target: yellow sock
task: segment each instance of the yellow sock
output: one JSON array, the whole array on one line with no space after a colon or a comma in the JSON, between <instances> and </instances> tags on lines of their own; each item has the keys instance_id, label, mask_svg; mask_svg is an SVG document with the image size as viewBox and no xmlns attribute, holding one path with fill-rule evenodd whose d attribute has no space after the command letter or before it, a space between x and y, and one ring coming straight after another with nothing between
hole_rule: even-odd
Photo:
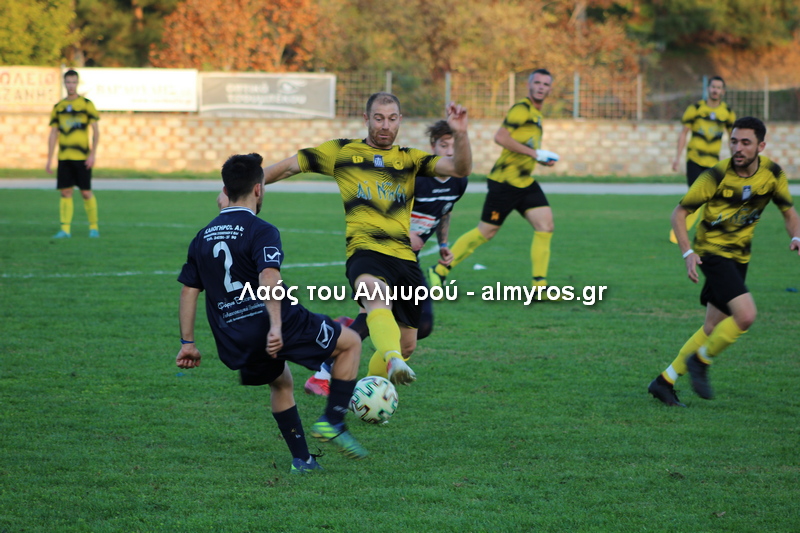
<instances>
[{"instance_id":1,"label":"yellow sock","mask_svg":"<svg viewBox=\"0 0 800 533\"><path fill-rule=\"evenodd\" d=\"M387 365L386 361L384 359L383 355L380 351L376 351L371 358L369 364L368 371L368 375L373 376L378 376L388 378Z\"/></svg>"},{"instance_id":2,"label":"yellow sock","mask_svg":"<svg viewBox=\"0 0 800 533\"><path fill-rule=\"evenodd\" d=\"M714 329L702 348L698 353L698 358L707 364L711 364L711 358L715 357L738 339L747 330L740 330L733 317L728 317L719 323Z\"/></svg>"},{"instance_id":3,"label":"yellow sock","mask_svg":"<svg viewBox=\"0 0 800 533\"><path fill-rule=\"evenodd\" d=\"M72 196L68 197L60 197L60 218L61 230L69 234L71 233L71 222L73 218L74 206Z\"/></svg>"},{"instance_id":4,"label":"yellow sock","mask_svg":"<svg viewBox=\"0 0 800 533\"><path fill-rule=\"evenodd\" d=\"M99 230L98 221L98 209L96 197L94 195L88 200L84 199L84 205L88 220L89 224L89 229Z\"/></svg>"},{"instance_id":5,"label":"yellow sock","mask_svg":"<svg viewBox=\"0 0 800 533\"><path fill-rule=\"evenodd\" d=\"M678 355L672 363L661 375L670 383L674 385L679 377L687 373L686 360L688 357L697 352L700 347L707 341L708 337L705 333L702 326L683 346L680 350Z\"/></svg>"},{"instance_id":6,"label":"yellow sock","mask_svg":"<svg viewBox=\"0 0 800 533\"><path fill-rule=\"evenodd\" d=\"M534 231L531 247L532 274L534 281L534 285L547 285L546 279L548 272L550 256L550 246L553 232L540 232Z\"/></svg>"},{"instance_id":7,"label":"yellow sock","mask_svg":"<svg viewBox=\"0 0 800 533\"><path fill-rule=\"evenodd\" d=\"M386 362L388 356L392 356L401 357L400 334L400 330L390 309L375 309L368 313L367 318L367 322L372 342L376 349L383 357Z\"/></svg>"},{"instance_id":8,"label":"yellow sock","mask_svg":"<svg viewBox=\"0 0 800 533\"><path fill-rule=\"evenodd\" d=\"M439 264L435 268L436 273L442 276L447 276L452 268L456 266L461 262L468 257L480 246L489 241L483 235L478 228L474 229L460 236L451 249L454 258L449 267Z\"/></svg>"}]
</instances>

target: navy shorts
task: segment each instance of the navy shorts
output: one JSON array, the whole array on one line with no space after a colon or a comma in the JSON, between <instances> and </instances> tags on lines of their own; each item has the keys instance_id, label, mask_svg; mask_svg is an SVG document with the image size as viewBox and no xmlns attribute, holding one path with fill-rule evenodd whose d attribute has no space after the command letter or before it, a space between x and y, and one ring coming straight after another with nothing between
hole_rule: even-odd
<instances>
[{"instance_id":1,"label":"navy shorts","mask_svg":"<svg viewBox=\"0 0 800 533\"><path fill-rule=\"evenodd\" d=\"M355 282L358 277L364 274L369 274L383 281L391 288L397 287L397 294L414 294L417 287L426 287L425 279L417 261L400 259L377 252L366 250L357 250L346 262L346 274L354 294L358 292ZM398 298L392 302L392 312L397 321L411 328L418 328L422 311L422 302L416 306L413 296L410 300ZM369 287L369 293L373 294L374 288Z\"/></svg>"},{"instance_id":2,"label":"navy shorts","mask_svg":"<svg viewBox=\"0 0 800 533\"><path fill-rule=\"evenodd\" d=\"M86 168L86 161L64 160L59 160L57 171L57 189L61 189L72 188L76 186L81 190L91 190L91 186L92 168Z\"/></svg>"},{"instance_id":3,"label":"navy shorts","mask_svg":"<svg viewBox=\"0 0 800 533\"><path fill-rule=\"evenodd\" d=\"M241 384L255 386L269 384L280 376L283 372L287 361L295 363L315 371L319 370L320 366L326 359L330 358L336 347L342 326L326 315L313 313L302 307L302 312L297 314L298 318L290 324L284 323L283 341L284 345L276 358L272 358L264 351L262 357L248 361L246 365L239 369ZM266 330L263 335L266 339Z\"/></svg>"},{"instance_id":4,"label":"navy shorts","mask_svg":"<svg viewBox=\"0 0 800 533\"><path fill-rule=\"evenodd\" d=\"M748 264L736 262L732 259L714 255L701 256L702 262L699 266L705 276L705 282L701 292L700 299L701 305L706 306L709 302L727 315L731 315L728 303L733 299L749 292L745 284Z\"/></svg>"},{"instance_id":5,"label":"navy shorts","mask_svg":"<svg viewBox=\"0 0 800 533\"><path fill-rule=\"evenodd\" d=\"M487 180L488 190L485 200L481 217L481 221L489 224L501 226L512 210L516 210L524 217L527 210L534 208L548 206L548 201L538 182L534 181L529 187L520 188L492 180Z\"/></svg>"}]
</instances>

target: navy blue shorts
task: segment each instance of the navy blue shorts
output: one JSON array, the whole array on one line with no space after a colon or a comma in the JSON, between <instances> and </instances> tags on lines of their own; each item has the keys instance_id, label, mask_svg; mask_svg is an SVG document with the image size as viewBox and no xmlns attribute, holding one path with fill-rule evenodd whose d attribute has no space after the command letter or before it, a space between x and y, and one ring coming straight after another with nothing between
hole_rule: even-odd
<instances>
[{"instance_id":1,"label":"navy blue shorts","mask_svg":"<svg viewBox=\"0 0 800 533\"><path fill-rule=\"evenodd\" d=\"M534 208L548 206L548 201L538 182L534 181L529 187L521 188L492 180L487 180L488 190L485 200L481 217L481 221L489 224L501 226L512 210L516 210L524 217L527 210Z\"/></svg>"},{"instance_id":2,"label":"navy blue shorts","mask_svg":"<svg viewBox=\"0 0 800 533\"><path fill-rule=\"evenodd\" d=\"M249 360L245 366L239 369L241 384L255 386L269 384L283 373L287 360L315 371L319 369L321 364L333 354L341 331L341 325L325 315L313 313L302 307L302 312L296 314L297 318L290 324L283 323L283 338L284 346L274 359L265 352L261 358ZM267 331L263 333L266 340Z\"/></svg>"}]
</instances>

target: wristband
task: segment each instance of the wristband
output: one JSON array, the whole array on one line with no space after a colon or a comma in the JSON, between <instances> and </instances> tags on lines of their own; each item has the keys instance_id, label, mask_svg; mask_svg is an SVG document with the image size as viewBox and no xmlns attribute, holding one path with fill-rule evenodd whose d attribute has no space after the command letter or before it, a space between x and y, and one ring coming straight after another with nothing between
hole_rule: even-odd
<instances>
[{"instance_id":1,"label":"wristband","mask_svg":"<svg viewBox=\"0 0 800 533\"><path fill-rule=\"evenodd\" d=\"M449 243L445 242L446 243L439 243L439 248L441 249L445 248L449 248Z\"/></svg>"},{"instance_id":2,"label":"wristband","mask_svg":"<svg viewBox=\"0 0 800 533\"><path fill-rule=\"evenodd\" d=\"M795 236L794 238L793 236L790 242L796 241L800 242L800 237Z\"/></svg>"},{"instance_id":3,"label":"wristband","mask_svg":"<svg viewBox=\"0 0 800 533\"><path fill-rule=\"evenodd\" d=\"M686 259L690 254L694 253L693 249L690 248L683 254L683 258Z\"/></svg>"},{"instance_id":4,"label":"wristband","mask_svg":"<svg viewBox=\"0 0 800 533\"><path fill-rule=\"evenodd\" d=\"M181 338L181 343L182 345L187 344L194 344L194 341L188 341Z\"/></svg>"}]
</instances>

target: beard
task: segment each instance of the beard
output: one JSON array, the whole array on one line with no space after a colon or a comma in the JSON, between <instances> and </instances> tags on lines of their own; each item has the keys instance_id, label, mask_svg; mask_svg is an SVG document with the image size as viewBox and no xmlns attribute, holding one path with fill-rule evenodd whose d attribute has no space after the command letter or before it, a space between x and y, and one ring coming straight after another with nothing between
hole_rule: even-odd
<instances>
[{"instance_id":1,"label":"beard","mask_svg":"<svg viewBox=\"0 0 800 533\"><path fill-rule=\"evenodd\" d=\"M748 167L759 157L757 155L751 158L744 158L741 164L737 164L735 159L737 156L735 153L732 159L732 164L734 168L743 169Z\"/></svg>"}]
</instances>

